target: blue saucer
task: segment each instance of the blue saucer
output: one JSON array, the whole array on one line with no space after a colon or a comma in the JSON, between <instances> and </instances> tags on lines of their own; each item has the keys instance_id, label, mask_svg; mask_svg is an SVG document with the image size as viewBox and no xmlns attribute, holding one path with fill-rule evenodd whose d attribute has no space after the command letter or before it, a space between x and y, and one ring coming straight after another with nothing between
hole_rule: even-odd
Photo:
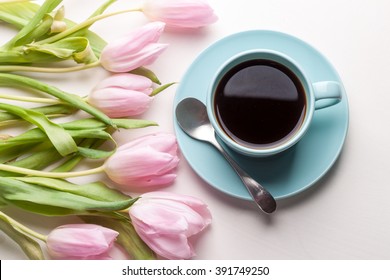
<instances>
[{"instance_id":1,"label":"blue saucer","mask_svg":"<svg viewBox=\"0 0 390 280\"><path fill-rule=\"evenodd\" d=\"M342 149L347 134L349 117L347 97L343 88L342 101L336 105L315 112L312 123L307 133L299 143L286 152L276 156L267 158L250 158L236 153L230 150L229 152L245 171L269 190L276 199L286 198L297 194L312 186L327 173L337 159ZM227 37L215 43L205 50L192 64L181 81L174 100L174 107L183 99L187 97L194 97L206 103L206 90L215 72L230 57L242 51L258 48L272 49L286 54L297 61L307 72L312 82L330 80L337 81L342 85L340 78L335 70L326 58L311 46L301 40L286 34L272 31L255 30L235 34ZM209 144L195 140L186 135L179 127L175 117L174 124L179 145L184 156L197 174L213 187L231 196L247 200L251 199L246 189L236 174L219 152Z\"/></svg>"}]
</instances>

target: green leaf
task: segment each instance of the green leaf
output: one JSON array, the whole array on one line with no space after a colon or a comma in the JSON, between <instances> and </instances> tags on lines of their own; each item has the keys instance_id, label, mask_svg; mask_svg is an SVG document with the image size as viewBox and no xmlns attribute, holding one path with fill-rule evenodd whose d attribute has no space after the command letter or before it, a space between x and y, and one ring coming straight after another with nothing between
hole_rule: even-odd
<instances>
[{"instance_id":1,"label":"green leaf","mask_svg":"<svg viewBox=\"0 0 390 280\"><path fill-rule=\"evenodd\" d=\"M18 160L11 162L7 163L8 165L26 168L40 170L50 165L63 158L57 151L55 148L47 148L44 141L40 146L42 146L42 150L32 149L37 151L35 151L31 154ZM19 174L4 171L0 171L0 176L18 176ZM22 154L27 150L29 154L31 152L29 149L22 149L23 152L19 153ZM20 150L20 146L18 146L13 148Z\"/></svg>"},{"instance_id":2,"label":"green leaf","mask_svg":"<svg viewBox=\"0 0 390 280\"><path fill-rule=\"evenodd\" d=\"M6 202L1 200L1 197L0 200L0 208L4 207L8 205Z\"/></svg>"},{"instance_id":3,"label":"green leaf","mask_svg":"<svg viewBox=\"0 0 390 280\"><path fill-rule=\"evenodd\" d=\"M11 24L20 29L27 25L28 23L37 12L40 6L34 3L13 3L11 4L6 4L0 5L0 19ZM96 57L100 57L100 53L107 43L99 36L95 33L87 29L83 29L68 37L76 36L75 37L81 36L86 37L89 41L94 52ZM34 56L29 55L23 58L24 62L45 62L41 61ZM95 13L97 14L101 13L109 6L105 2ZM68 27L76 26L76 23L67 19L63 19ZM52 61L53 60L46 56L45 60ZM113 1L107 1L110 2L115 2ZM20 61L22 59L19 57ZM107 5L106 7L103 6Z\"/></svg>"},{"instance_id":4,"label":"green leaf","mask_svg":"<svg viewBox=\"0 0 390 280\"><path fill-rule=\"evenodd\" d=\"M82 157L79 153L75 155L74 155L66 160L58 166L51 171L54 172L68 172L72 170L73 170L82 159L84 159L83 155Z\"/></svg>"},{"instance_id":5,"label":"green leaf","mask_svg":"<svg viewBox=\"0 0 390 280\"><path fill-rule=\"evenodd\" d=\"M54 31L58 31L58 27L61 30L66 29L66 24L63 20L63 7L59 9L43 16L42 21L32 30L27 34L15 42L13 46L19 46L43 39L45 39L48 35ZM5 21L16 26L17 28L21 29L29 23L29 22L37 12L41 6L28 2L30 3L10 3L3 5L6 7L0 7L0 19Z\"/></svg>"},{"instance_id":6,"label":"green leaf","mask_svg":"<svg viewBox=\"0 0 390 280\"><path fill-rule=\"evenodd\" d=\"M98 128L99 129L95 129L75 130L67 130L70 135L75 138L84 138L101 139L114 141L111 135L107 132L103 130Z\"/></svg>"},{"instance_id":7,"label":"green leaf","mask_svg":"<svg viewBox=\"0 0 390 280\"><path fill-rule=\"evenodd\" d=\"M48 139L48 136L41 130L37 128L34 128L23 133L17 136L6 139L0 139L0 151L14 146L33 143L37 143L45 141ZM100 129L87 129L83 130L66 130L69 135L74 138L89 138L96 139L113 140L111 135L107 132Z\"/></svg>"},{"instance_id":8,"label":"green leaf","mask_svg":"<svg viewBox=\"0 0 390 280\"><path fill-rule=\"evenodd\" d=\"M0 151L3 151L2 152L6 149L19 146L19 145L32 144L43 141L48 139L45 133L39 129L38 128L34 128L21 134L17 136L6 139L0 140Z\"/></svg>"},{"instance_id":9,"label":"green leaf","mask_svg":"<svg viewBox=\"0 0 390 280\"><path fill-rule=\"evenodd\" d=\"M129 72L138 75L140 75L148 78L153 82L159 85L161 85L161 83L155 73L149 69L148 69L144 67L140 67L136 69Z\"/></svg>"},{"instance_id":10,"label":"green leaf","mask_svg":"<svg viewBox=\"0 0 390 280\"><path fill-rule=\"evenodd\" d=\"M26 109L13 105L8 104L0 103L0 109L4 110L8 112L16 115L35 125L41 129L45 133L59 153L63 156L73 153L77 151L77 146L72 137L59 125L50 121L46 116L42 114L30 109Z\"/></svg>"},{"instance_id":11,"label":"green leaf","mask_svg":"<svg viewBox=\"0 0 390 280\"><path fill-rule=\"evenodd\" d=\"M41 21L45 15L45 14L49 13L57 7L62 1L63 0L46 0L40 7L28 24L23 27L14 37L1 48L3 50L8 50L14 47L15 43L26 36L33 30L34 30Z\"/></svg>"},{"instance_id":12,"label":"green leaf","mask_svg":"<svg viewBox=\"0 0 390 280\"><path fill-rule=\"evenodd\" d=\"M117 127L126 129L130 129L143 128L151 126L158 126L158 124L156 122L147 120L139 119L112 119L113 122Z\"/></svg>"},{"instance_id":13,"label":"green leaf","mask_svg":"<svg viewBox=\"0 0 390 280\"><path fill-rule=\"evenodd\" d=\"M0 163L6 163L15 159L21 155L25 153L24 152L36 144L21 144L23 145L19 145L12 147L10 147L7 149L2 150L0 147ZM2 174L1 171L0 174Z\"/></svg>"},{"instance_id":14,"label":"green leaf","mask_svg":"<svg viewBox=\"0 0 390 280\"><path fill-rule=\"evenodd\" d=\"M19 46L33 42L46 35L50 30L53 23L53 18L49 16L45 16L41 23L34 29L28 34L14 43L15 46Z\"/></svg>"},{"instance_id":15,"label":"green leaf","mask_svg":"<svg viewBox=\"0 0 390 280\"><path fill-rule=\"evenodd\" d=\"M45 133L44 133L38 129L32 129L18 136L0 141L0 151L5 154L9 153L9 156L4 156L4 159L9 160L14 158L13 156L18 154L18 150L29 144L46 143L48 139ZM93 139L110 140L115 143L115 142L110 134L104 131L91 129L89 130L70 130L68 134L75 139ZM115 149L108 151L101 150L82 147L77 147L78 154L84 157L94 159L103 159L112 155L115 151ZM51 151L51 149L47 147L47 152L43 151L34 156L35 159L29 159L38 164L43 163L42 167L48 165L44 164L50 162L48 159L41 158L40 154L44 157L46 156L55 161L56 161L63 157L55 150ZM32 169L41 169L41 167L34 168L33 162L29 166L20 166ZM14 163L9 165L15 165ZM3 174L1 170L0 174ZM4 173L8 175L8 172Z\"/></svg>"},{"instance_id":16,"label":"green leaf","mask_svg":"<svg viewBox=\"0 0 390 280\"><path fill-rule=\"evenodd\" d=\"M60 59L54 56L48 54L36 52L25 53L15 49L11 49L11 50L5 52L0 50L0 65L14 65L36 63L45 63L56 62L60 61Z\"/></svg>"},{"instance_id":17,"label":"green leaf","mask_svg":"<svg viewBox=\"0 0 390 280\"><path fill-rule=\"evenodd\" d=\"M62 216L75 215L81 211L79 211L68 208L59 207L50 205L45 205L43 204L26 201L21 200L19 201L13 201L12 204L17 207L26 211L27 211L38 214L48 216Z\"/></svg>"},{"instance_id":18,"label":"green leaf","mask_svg":"<svg viewBox=\"0 0 390 280\"><path fill-rule=\"evenodd\" d=\"M155 89L153 91L150 95L150 96L154 96L158 94L171 86L177 83L175 82L171 82L173 83L169 83Z\"/></svg>"},{"instance_id":19,"label":"green leaf","mask_svg":"<svg viewBox=\"0 0 390 280\"><path fill-rule=\"evenodd\" d=\"M35 51L49 54L65 60L68 59L72 59L78 63L84 63L86 64L95 62L98 60L93 51L91 47L88 39L84 37L69 37L50 44L38 44L32 43L27 45L24 49L25 52Z\"/></svg>"},{"instance_id":20,"label":"green leaf","mask_svg":"<svg viewBox=\"0 0 390 280\"><path fill-rule=\"evenodd\" d=\"M4 3L0 5L0 20L8 23L13 25L21 30L26 24L27 26L28 21L32 19L37 12L40 6L36 4L31 2L19 3Z\"/></svg>"},{"instance_id":21,"label":"green leaf","mask_svg":"<svg viewBox=\"0 0 390 280\"><path fill-rule=\"evenodd\" d=\"M82 119L62 124L60 125L68 130L77 130L92 129L103 128L101 129L108 127L104 123L96 119L86 118L87 119ZM154 121L139 119L112 119L112 122L119 128L129 129L142 128L152 126L157 126L158 124Z\"/></svg>"},{"instance_id":22,"label":"green leaf","mask_svg":"<svg viewBox=\"0 0 390 280\"><path fill-rule=\"evenodd\" d=\"M123 216L116 215L116 217L92 216L80 216L84 221L88 223L98 224L105 227L110 228L120 233L116 242L122 246L130 256L137 260L152 260L156 259L156 255L142 240L138 235L135 230L129 219Z\"/></svg>"},{"instance_id":23,"label":"green leaf","mask_svg":"<svg viewBox=\"0 0 390 280\"><path fill-rule=\"evenodd\" d=\"M0 85L4 85L11 86L33 88L43 92L45 92L71 105L76 108L80 109L90 114L99 120L110 126L115 126L112 121L109 117L99 110L90 105L86 102L78 95L68 93L61 90L53 86L44 83L34 79L26 77L13 74L0 73Z\"/></svg>"},{"instance_id":24,"label":"green leaf","mask_svg":"<svg viewBox=\"0 0 390 280\"><path fill-rule=\"evenodd\" d=\"M54 169L51 171L56 172L68 172L72 170L83 158L80 154L76 154L70 157L70 158ZM105 141L101 139L84 139L79 145L79 147L92 148L97 148L101 146Z\"/></svg>"},{"instance_id":25,"label":"green leaf","mask_svg":"<svg viewBox=\"0 0 390 280\"><path fill-rule=\"evenodd\" d=\"M25 52L28 53L33 51L45 53L52 55L65 60L73 57L73 53L77 50L71 48L67 48L59 46L52 44L37 45L37 44L32 43L27 45L24 49Z\"/></svg>"},{"instance_id":26,"label":"green leaf","mask_svg":"<svg viewBox=\"0 0 390 280\"><path fill-rule=\"evenodd\" d=\"M27 256L29 259L36 260L41 260L45 259L41 248L39 244L34 240L16 228L12 226L12 224L4 215L0 215L0 229L19 245L19 246Z\"/></svg>"},{"instance_id":27,"label":"green leaf","mask_svg":"<svg viewBox=\"0 0 390 280\"><path fill-rule=\"evenodd\" d=\"M13 25L21 29L22 28L24 23L26 21L21 18L12 14L7 13L1 10L2 6L6 6L4 4L2 5L0 5L0 21L3 21Z\"/></svg>"},{"instance_id":28,"label":"green leaf","mask_svg":"<svg viewBox=\"0 0 390 280\"><path fill-rule=\"evenodd\" d=\"M59 117L69 115L75 112L77 110L71 106L60 104L56 105L51 105L33 108L33 110L34 110L43 114L47 116L45 117L52 118ZM20 117L10 113L4 112L0 112L0 126L4 126L23 121Z\"/></svg>"},{"instance_id":29,"label":"green leaf","mask_svg":"<svg viewBox=\"0 0 390 280\"><path fill-rule=\"evenodd\" d=\"M49 105L40 107L36 107L32 109L34 110L41 113L46 115L50 115L54 116L57 115L62 116L69 115L75 112L77 110L73 107L68 105L62 104L58 104L54 105Z\"/></svg>"},{"instance_id":30,"label":"green leaf","mask_svg":"<svg viewBox=\"0 0 390 280\"><path fill-rule=\"evenodd\" d=\"M20 177L14 179L21 181L28 183L39 185L48 188L60 191L68 192L74 194L91 198L100 201L112 201L112 202L131 199L132 198L116 190L107 187L104 183L100 182L95 182L82 185L74 184L69 182L65 180L59 179L36 177Z\"/></svg>"},{"instance_id":31,"label":"green leaf","mask_svg":"<svg viewBox=\"0 0 390 280\"><path fill-rule=\"evenodd\" d=\"M22 177L18 178L0 177L0 198L4 201L28 211L50 216L77 214L84 214L93 211L110 212L126 209L132 205L135 200L128 197L125 199L111 199L118 196L118 194L103 185L95 184L79 185L75 185L55 182L41 177L35 177L38 183L30 183L25 180L32 177Z\"/></svg>"},{"instance_id":32,"label":"green leaf","mask_svg":"<svg viewBox=\"0 0 390 280\"><path fill-rule=\"evenodd\" d=\"M67 38L72 37L76 37L83 36L87 38L96 57L99 58L101 53L103 49L107 44L106 41L99 36L95 33L87 29L83 30L81 30L67 37ZM70 27L75 25L77 24L73 22L68 20L64 20Z\"/></svg>"},{"instance_id":33,"label":"green leaf","mask_svg":"<svg viewBox=\"0 0 390 280\"><path fill-rule=\"evenodd\" d=\"M83 118L85 119L80 119L73 121L61 124L63 128L67 129L68 130L76 130L95 129L103 129L107 127L107 125L100 121L96 119L88 118Z\"/></svg>"},{"instance_id":34,"label":"green leaf","mask_svg":"<svg viewBox=\"0 0 390 280\"><path fill-rule=\"evenodd\" d=\"M115 153L115 149L111 151L107 151L95 149L88 148L78 147L78 153L84 157L92 159L104 159L109 157Z\"/></svg>"}]
</instances>

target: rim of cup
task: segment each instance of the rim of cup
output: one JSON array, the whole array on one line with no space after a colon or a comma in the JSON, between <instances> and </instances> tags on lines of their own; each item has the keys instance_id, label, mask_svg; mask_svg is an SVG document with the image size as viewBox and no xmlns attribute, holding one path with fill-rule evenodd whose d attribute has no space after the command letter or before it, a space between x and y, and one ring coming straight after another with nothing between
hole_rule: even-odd
<instances>
[{"instance_id":1,"label":"rim of cup","mask_svg":"<svg viewBox=\"0 0 390 280\"><path fill-rule=\"evenodd\" d=\"M208 90L206 103L207 107L207 112L212 125L214 128L216 133L222 140L227 145L234 150L242 154L252 156L267 156L277 154L288 149L297 143L307 131L312 119L315 107L315 103L312 83L299 64L293 59L283 53L269 49L252 49L238 53L231 57L220 66L211 80ZM291 70L296 75L303 87L305 92L306 106L304 119L300 127L296 131L296 132L283 141L274 143L276 144L274 145L256 148L251 148L237 143L225 133L218 122L217 117L214 111L214 97L217 86L224 75L235 66L245 61L254 60L257 59L262 59L274 61L283 65Z\"/></svg>"}]
</instances>

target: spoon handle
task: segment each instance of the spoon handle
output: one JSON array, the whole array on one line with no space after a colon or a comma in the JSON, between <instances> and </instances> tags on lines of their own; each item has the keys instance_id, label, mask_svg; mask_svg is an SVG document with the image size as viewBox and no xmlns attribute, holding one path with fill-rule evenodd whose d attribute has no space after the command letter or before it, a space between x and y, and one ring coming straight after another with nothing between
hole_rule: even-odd
<instances>
[{"instance_id":1,"label":"spoon handle","mask_svg":"<svg viewBox=\"0 0 390 280\"><path fill-rule=\"evenodd\" d=\"M214 137L212 143L222 154L230 164L241 179L253 199L261 210L266 213L269 214L276 210L276 202L272 195L262 186L257 182L242 169L231 157L222 147Z\"/></svg>"}]
</instances>

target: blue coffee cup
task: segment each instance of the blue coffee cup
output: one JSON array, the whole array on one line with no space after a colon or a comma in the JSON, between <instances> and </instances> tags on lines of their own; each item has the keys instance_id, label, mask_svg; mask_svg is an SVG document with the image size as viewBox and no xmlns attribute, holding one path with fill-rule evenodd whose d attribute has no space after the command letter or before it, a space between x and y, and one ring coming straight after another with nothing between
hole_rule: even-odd
<instances>
[{"instance_id":1,"label":"blue coffee cup","mask_svg":"<svg viewBox=\"0 0 390 280\"><path fill-rule=\"evenodd\" d=\"M311 124L314 112L334 105L341 101L341 89L339 83L335 81L322 81L313 83L300 65L292 58L280 52L266 49L254 49L239 53L224 63L214 75L208 88L206 105L208 116L219 138L229 147L239 153L254 157L264 157L278 154L294 146L304 136ZM260 114L256 114L254 107L257 103L263 110L266 105L260 103L266 98L257 99L256 94L270 89L266 99L273 99L272 93L284 90L284 83L273 79L267 71L253 70L261 67L265 69L265 65L272 68L281 69L287 74L294 77L291 81L300 88L299 92L303 101L302 110L302 115L296 123L293 130L284 136L267 143L253 143L235 132L240 130L239 124L235 124L235 128L229 127L229 122L224 120L224 115L219 111L222 107L219 95L229 83L236 83L229 88L240 87L240 82L245 83L244 87L250 97L257 101L242 107L239 98L230 98L230 107L236 107L234 111L225 113L226 118L233 119L242 115L253 113L253 117L249 115L250 124L241 124L248 130L252 130L258 139L267 139L271 137L269 130L263 128L267 121L267 116L259 118ZM271 107L270 112L278 110L277 114L283 116L286 121L290 121L295 116L290 116L290 111L285 110L281 107ZM251 73L250 77L239 80L236 76L245 76ZM277 126L283 128L284 124L281 120ZM225 90L225 95L230 95L230 91ZM252 65L247 67L241 65ZM237 99L237 106L234 104ZM270 71L280 71L272 69Z\"/></svg>"}]
</instances>

